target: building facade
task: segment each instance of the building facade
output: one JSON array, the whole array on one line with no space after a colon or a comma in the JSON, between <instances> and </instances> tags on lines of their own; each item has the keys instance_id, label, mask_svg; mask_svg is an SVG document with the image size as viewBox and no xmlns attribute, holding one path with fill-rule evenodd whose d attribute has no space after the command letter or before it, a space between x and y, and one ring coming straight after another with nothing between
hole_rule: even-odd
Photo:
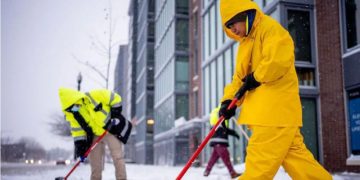
<instances>
[{"instance_id":1,"label":"building facade","mask_svg":"<svg viewBox=\"0 0 360 180\"><path fill-rule=\"evenodd\" d=\"M345 126L346 130L345 137L347 144L343 143L343 146L347 145L344 152L346 160L346 166L356 166L356 168L359 172L360 160L360 70L359 72L360 66L360 0L344 0L339 2L340 15L340 19L341 49L342 70L344 77L344 82L345 114ZM344 158L339 160L343 162ZM342 163L343 167L345 164Z\"/></svg>"},{"instance_id":2,"label":"building facade","mask_svg":"<svg viewBox=\"0 0 360 180\"><path fill-rule=\"evenodd\" d=\"M203 134L207 134L210 131L209 116L212 110L218 106L223 95L223 90L226 84L231 82L234 69L237 50L239 44L226 36L221 25L220 6L220 0L202 0L201 13L202 36L201 59L202 87L202 118L205 124L205 128L203 128ZM237 163L244 162L246 140L245 140L242 135L239 141L234 138L229 137L229 149L233 163ZM211 150L210 148L205 148L203 155L203 163L207 163L210 156ZM234 121L230 121L230 128L237 130Z\"/></svg>"},{"instance_id":3,"label":"building facade","mask_svg":"<svg viewBox=\"0 0 360 180\"><path fill-rule=\"evenodd\" d=\"M119 48L118 56L116 61L115 68L114 87L114 91L119 94L122 98L122 102L126 102L126 94L125 96L126 88L126 79L128 58L128 46L126 45L120 45ZM125 112L126 112L126 108L124 105L123 110Z\"/></svg>"},{"instance_id":4,"label":"building facade","mask_svg":"<svg viewBox=\"0 0 360 180\"><path fill-rule=\"evenodd\" d=\"M124 118L131 120L132 124L135 125L136 101L136 75L137 41L138 27L137 23L138 11L137 13L138 6L137 1L131 1L128 12L129 18L129 32L128 51L127 62L125 68L125 75L126 83L125 87L126 91L124 93L125 100L123 102L123 106L126 107L123 111ZM132 130L131 135L125 147L125 155L128 161L132 162L136 162L136 152L135 148L136 138L136 126Z\"/></svg>"},{"instance_id":5,"label":"building facade","mask_svg":"<svg viewBox=\"0 0 360 180\"><path fill-rule=\"evenodd\" d=\"M202 29L201 22L201 0L190 0L189 3L189 50L190 48L189 57L189 118L189 122L195 122L202 118L202 88L201 84L202 80L201 67L201 34ZM201 122L200 125L193 126L189 135L189 143L188 145L190 154L194 153L201 142L202 138L202 130L204 127L204 123ZM196 165L200 165L203 159L201 155L196 161Z\"/></svg>"},{"instance_id":6,"label":"building facade","mask_svg":"<svg viewBox=\"0 0 360 180\"><path fill-rule=\"evenodd\" d=\"M114 92L118 93L121 96L122 100L122 113L126 118L130 120L130 119L126 112L132 107L127 105L127 101L128 103L127 97L128 99L128 86L127 88L128 83L127 79L128 69L128 45L120 45L117 59L115 67L114 88ZM133 154L134 147L134 135L132 135L133 137L130 137L129 140L125 146L124 145L125 158L127 162L134 162L135 154L134 152Z\"/></svg>"},{"instance_id":7,"label":"building facade","mask_svg":"<svg viewBox=\"0 0 360 180\"><path fill-rule=\"evenodd\" d=\"M294 41L295 47L295 65L299 80L300 95L303 111L303 125L301 129L305 143L314 156L318 160L328 169L335 172L342 171L358 171L360 166L353 166L359 162L359 116L359 85L360 79L359 72L359 18L359 1L337 1L327 2L323 1L291 0L286 1L278 0L254 0L264 12L278 21L288 30ZM234 63L237 53L238 44L225 36L220 23L219 0L202 0L202 60L201 66L202 70L202 91L203 95L202 106L202 119L208 119L207 115L218 105L223 93L224 86L231 81L231 76L234 70ZM230 149L234 163L243 162L245 156L246 140L230 142ZM209 153L205 150L205 163ZM332 3L332 7L322 5Z\"/></svg>"},{"instance_id":8,"label":"building facade","mask_svg":"<svg viewBox=\"0 0 360 180\"><path fill-rule=\"evenodd\" d=\"M135 107L136 105L135 114L132 119L135 125L135 151L136 157L135 162L145 164L153 164L153 133L154 115L153 111L154 103L154 50L155 28L154 24L155 10L155 0L143 1L139 0L137 1L132 1L132 4L136 4L136 8L133 9L133 15L137 14L133 18L133 23L137 25L133 28L136 32L136 37L134 36L133 42L136 47L133 53L133 59L136 69L133 73L135 74Z\"/></svg>"},{"instance_id":9,"label":"building facade","mask_svg":"<svg viewBox=\"0 0 360 180\"><path fill-rule=\"evenodd\" d=\"M317 13L317 29L319 61L320 86L321 116L323 127L322 131L323 135L324 163L325 167L332 171L355 171L360 172L360 108L359 99L360 75L360 44L359 40L360 34L360 0L344 0L340 1L316 1ZM331 3L334 5L325 8L319 4Z\"/></svg>"},{"instance_id":10,"label":"building facade","mask_svg":"<svg viewBox=\"0 0 360 180\"><path fill-rule=\"evenodd\" d=\"M178 133L173 133L176 122L180 122L184 119L188 119L188 103L189 81L189 74L188 67L189 57L188 48L189 44L188 29L188 19L189 14L188 1L180 0L157 0L155 8L156 9L155 18L155 97L154 105L155 115L154 155L155 164L166 164L173 165L185 160L176 158L188 157L188 150L187 145L188 141L187 137Z\"/></svg>"}]
</instances>

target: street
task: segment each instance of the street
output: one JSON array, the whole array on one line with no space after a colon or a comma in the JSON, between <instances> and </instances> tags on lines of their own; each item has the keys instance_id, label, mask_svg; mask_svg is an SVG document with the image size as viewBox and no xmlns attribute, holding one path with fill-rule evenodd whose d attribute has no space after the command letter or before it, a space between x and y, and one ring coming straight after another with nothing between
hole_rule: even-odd
<instances>
[{"instance_id":1,"label":"street","mask_svg":"<svg viewBox=\"0 0 360 180\"><path fill-rule=\"evenodd\" d=\"M55 165L52 163L38 165L34 165L18 163L1 163L1 180L26 180L55 179L55 177L60 177L65 175L72 167L72 165ZM181 170L181 167L145 165L131 164L126 165L128 180L166 180L175 179L177 175ZM186 180L226 180L230 179L227 170L221 165L217 164L214 168L209 177L205 177L202 175L205 167L195 168L193 167L189 169L183 179ZM84 180L89 179L90 173L90 167L88 164L84 165L82 164L76 169L70 177L69 180ZM103 180L115 180L114 173L114 168L112 164L106 163L103 173ZM333 175L334 180L351 180L360 179L360 174L347 173ZM282 168L281 168L276 175L274 179L277 180L290 180L291 178L286 174ZM235 166L235 169L240 172L243 172L244 168L244 164Z\"/></svg>"}]
</instances>

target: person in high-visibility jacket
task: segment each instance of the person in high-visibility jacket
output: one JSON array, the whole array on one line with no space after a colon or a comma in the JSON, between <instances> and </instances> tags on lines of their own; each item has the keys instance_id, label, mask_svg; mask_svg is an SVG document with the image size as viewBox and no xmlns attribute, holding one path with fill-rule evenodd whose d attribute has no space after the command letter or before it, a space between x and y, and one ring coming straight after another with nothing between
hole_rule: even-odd
<instances>
[{"instance_id":1,"label":"person in high-visibility jacket","mask_svg":"<svg viewBox=\"0 0 360 180\"><path fill-rule=\"evenodd\" d=\"M87 157L83 157L87 150L96 139L107 130L110 132L99 143L91 152L89 155L91 170L91 180L100 180L102 173L105 149L105 144L109 147L115 168L116 179L121 180L126 179L126 174L123 149L123 145L127 142L132 127L131 123L124 118L121 113L122 108L120 95L105 89L94 90L84 93L73 89L65 88L59 88L59 95L62 109L65 115L66 120L70 123L71 129L71 134L74 139L75 149L75 156L80 158L82 162Z\"/></svg>"},{"instance_id":2,"label":"person in high-visibility jacket","mask_svg":"<svg viewBox=\"0 0 360 180\"><path fill-rule=\"evenodd\" d=\"M272 179L281 165L283 166L290 176L294 179L322 179L320 180L332 179L331 175L316 161L311 153L306 147L303 141L303 137L300 132L300 127L302 127L302 112L299 94L298 80L295 69L294 44L290 34L277 21L266 15L260 10L256 3L249 0L221 0L220 5L220 11L222 22L222 26L228 37L232 38L240 43L237 54L235 72L234 71L232 82L225 87L221 107L219 111L219 116L223 115L227 119L234 115L236 107L229 110L226 109L240 87L244 86L247 91L243 98L237 104L237 106L243 105L238 121L238 123L247 125L252 132L247 148L247 155L245 161L245 171L239 179L263 180Z\"/></svg>"},{"instance_id":3,"label":"person in high-visibility jacket","mask_svg":"<svg viewBox=\"0 0 360 180\"><path fill-rule=\"evenodd\" d=\"M239 139L239 136L237 132L232 129L229 128L229 120L224 120L223 126L219 126L215 133L211 139L210 142L210 146L211 146L213 150L211 156L209 160L206 168L204 172L204 176L208 176L217 160L220 158L222 159L230 174L231 178L235 178L241 175L235 171L230 160L230 154L228 150L229 143L228 140L228 136L231 135ZM220 107L220 106L212 110L209 121L210 121L210 125L213 126L217 123L219 118L218 114Z\"/></svg>"}]
</instances>

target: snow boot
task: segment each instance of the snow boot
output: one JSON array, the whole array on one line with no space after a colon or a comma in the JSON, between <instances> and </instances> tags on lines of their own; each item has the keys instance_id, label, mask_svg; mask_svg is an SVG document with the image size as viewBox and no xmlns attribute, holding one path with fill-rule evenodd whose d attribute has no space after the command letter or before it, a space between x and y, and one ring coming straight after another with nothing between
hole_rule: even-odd
<instances>
[{"instance_id":1,"label":"snow boot","mask_svg":"<svg viewBox=\"0 0 360 180\"><path fill-rule=\"evenodd\" d=\"M205 170L203 174L205 177L209 176L210 172L206 170Z\"/></svg>"},{"instance_id":2,"label":"snow boot","mask_svg":"<svg viewBox=\"0 0 360 180\"><path fill-rule=\"evenodd\" d=\"M233 179L238 177L242 175L241 173L238 173L234 171L234 172L231 173L231 178Z\"/></svg>"}]
</instances>

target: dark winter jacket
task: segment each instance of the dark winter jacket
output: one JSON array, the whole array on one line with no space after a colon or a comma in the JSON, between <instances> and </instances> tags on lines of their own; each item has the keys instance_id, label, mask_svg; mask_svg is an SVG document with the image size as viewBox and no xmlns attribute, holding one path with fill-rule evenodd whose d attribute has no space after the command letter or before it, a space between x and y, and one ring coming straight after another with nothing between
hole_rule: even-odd
<instances>
[{"instance_id":1,"label":"dark winter jacket","mask_svg":"<svg viewBox=\"0 0 360 180\"><path fill-rule=\"evenodd\" d=\"M229 146L228 140L228 136L231 135L238 138L239 136L234 130L220 126L216 131L212 138L210 140L210 146L212 147L218 144L222 144L228 146Z\"/></svg>"}]
</instances>

